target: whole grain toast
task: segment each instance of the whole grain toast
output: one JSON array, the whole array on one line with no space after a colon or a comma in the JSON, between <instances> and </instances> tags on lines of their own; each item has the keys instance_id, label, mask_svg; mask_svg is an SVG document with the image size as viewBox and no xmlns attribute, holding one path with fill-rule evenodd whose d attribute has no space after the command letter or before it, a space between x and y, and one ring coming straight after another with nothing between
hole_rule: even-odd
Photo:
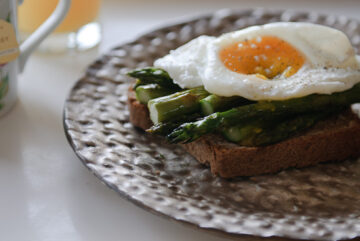
<instances>
[{"instance_id":1,"label":"whole grain toast","mask_svg":"<svg viewBox=\"0 0 360 241\"><path fill-rule=\"evenodd\" d=\"M219 135L212 134L206 135L188 144L182 144L185 149L200 162L209 165L213 174L226 178L241 176L250 176L277 172L290 167L304 167L314 165L321 162L332 161L339 161L360 156L360 118L350 108L337 115L319 122L309 129L283 141L262 147L244 147L227 141ZM140 103L136 99L134 91L131 88L128 93L128 103L130 114L130 122L135 126L145 130L152 126L152 122L149 117L149 113L146 105Z\"/></svg>"}]
</instances>

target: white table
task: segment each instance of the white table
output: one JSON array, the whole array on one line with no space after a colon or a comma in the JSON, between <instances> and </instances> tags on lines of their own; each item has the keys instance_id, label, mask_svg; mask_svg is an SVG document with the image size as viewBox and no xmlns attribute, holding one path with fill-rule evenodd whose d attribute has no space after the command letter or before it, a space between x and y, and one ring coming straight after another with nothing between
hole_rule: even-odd
<instances>
[{"instance_id":1,"label":"white table","mask_svg":"<svg viewBox=\"0 0 360 241\"><path fill-rule=\"evenodd\" d=\"M151 240L158 241L203 240L211 241L228 239L175 223L149 213L133 205L105 186L83 166L72 151L65 138L62 123L62 112L65 99L71 87L83 73L87 65L102 53L114 46L133 39L142 33L182 18L223 8L263 7L303 9L345 15L360 19L360 1L316 0L293 1L287 0L245 0L241 1L213 0L207 1L183 0L179 1L171 0L104 0L100 18L103 24L104 35L100 48L77 55L50 55L36 54L32 56L26 67L25 73L21 76L19 86L19 100L13 111L0 120L0 241L27 240L45 241L52 240L81 241L104 240Z\"/></svg>"}]
</instances>

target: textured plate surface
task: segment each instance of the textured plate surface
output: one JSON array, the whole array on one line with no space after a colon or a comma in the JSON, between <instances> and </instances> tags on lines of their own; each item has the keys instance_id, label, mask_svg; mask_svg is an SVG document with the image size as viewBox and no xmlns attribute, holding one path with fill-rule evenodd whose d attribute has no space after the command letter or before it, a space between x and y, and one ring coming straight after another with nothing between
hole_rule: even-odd
<instances>
[{"instance_id":1,"label":"textured plate surface","mask_svg":"<svg viewBox=\"0 0 360 241\"><path fill-rule=\"evenodd\" d=\"M153 212L203 228L237 235L244 234L267 237L273 236L302 239L332 240L337 239L349 239L360 235L360 161L352 160L340 163L329 163L299 170L295 169L284 171L278 174L226 180L212 176L208 168L199 164L179 146L166 144L161 139L147 135L135 129L129 124L126 103L126 94L130 81L124 74L129 70L139 67L150 66L156 58L163 56L170 50L202 34L215 35L253 25L279 21L302 21L318 23L331 26L342 30L349 36L358 54L360 47L360 26L358 22L342 17L328 16L310 13L258 10L224 11L160 29L142 36L135 41L115 48L103 56L89 67L85 76L74 86L65 104L64 117L65 131L71 145L78 156L89 169L106 184L133 202Z\"/></svg>"}]
</instances>

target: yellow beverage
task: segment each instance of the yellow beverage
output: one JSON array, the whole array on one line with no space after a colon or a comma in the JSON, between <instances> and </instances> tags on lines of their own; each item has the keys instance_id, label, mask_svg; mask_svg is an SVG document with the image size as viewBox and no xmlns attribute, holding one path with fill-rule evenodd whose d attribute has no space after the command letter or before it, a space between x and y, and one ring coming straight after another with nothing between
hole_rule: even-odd
<instances>
[{"instance_id":1,"label":"yellow beverage","mask_svg":"<svg viewBox=\"0 0 360 241\"><path fill-rule=\"evenodd\" d=\"M20 31L29 33L34 31L38 27L49 17L56 7L58 0L24 0L23 4L19 6L18 12L19 14L19 27ZM100 6L100 0L72 0L71 6L68 14L65 19L55 31L61 33L72 32L78 30L82 26L93 21L97 16Z\"/></svg>"}]
</instances>

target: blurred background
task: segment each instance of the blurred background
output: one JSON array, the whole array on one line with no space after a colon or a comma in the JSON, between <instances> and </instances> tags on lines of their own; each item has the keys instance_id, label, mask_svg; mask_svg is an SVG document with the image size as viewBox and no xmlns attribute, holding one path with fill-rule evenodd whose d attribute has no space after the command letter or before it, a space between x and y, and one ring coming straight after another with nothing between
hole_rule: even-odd
<instances>
[{"instance_id":1,"label":"blurred background","mask_svg":"<svg viewBox=\"0 0 360 241\"><path fill-rule=\"evenodd\" d=\"M78 28L86 23L95 22L100 22L102 26L102 41L100 47L100 53L118 44L123 41L128 41L142 33L150 31L152 29L172 23L186 18L208 13L225 8L235 9L252 8L287 9L314 11L322 13L329 13L359 18L360 1L356 0L278 0L186 0L180 1L175 0L74 0L68 16L64 23L57 30L58 33L68 32ZM43 21L56 4L57 0L25 0L23 4L19 9L19 21L20 29L24 33L32 32L39 23ZM89 44L91 47L97 40Z\"/></svg>"}]
</instances>

